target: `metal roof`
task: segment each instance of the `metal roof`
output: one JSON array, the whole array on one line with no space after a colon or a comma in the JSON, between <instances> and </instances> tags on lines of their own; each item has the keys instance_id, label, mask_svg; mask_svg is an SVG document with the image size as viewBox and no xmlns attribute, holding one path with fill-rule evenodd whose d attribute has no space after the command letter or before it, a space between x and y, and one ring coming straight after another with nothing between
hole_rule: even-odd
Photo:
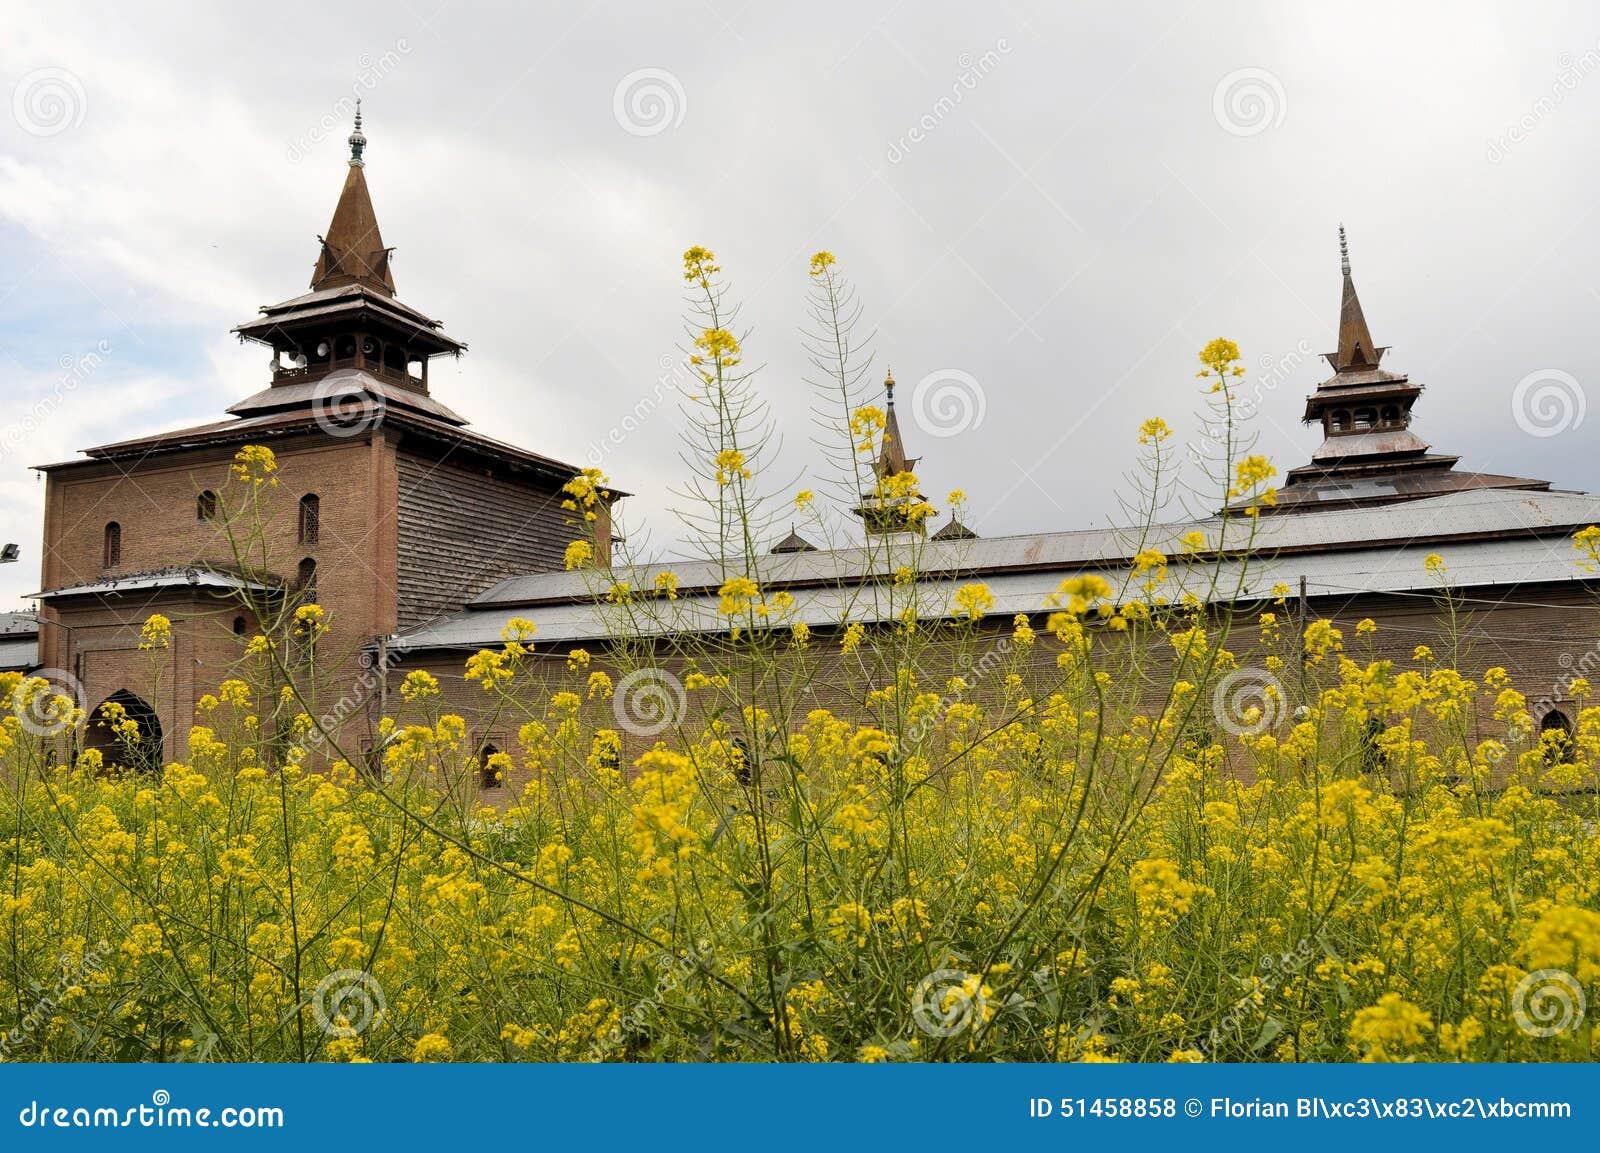
<instances>
[{"instance_id":1,"label":"metal roof","mask_svg":"<svg viewBox=\"0 0 1600 1153\"><path fill-rule=\"evenodd\" d=\"M36 638L30 636L15 638L0 638L0 671L26 671L38 666L38 646Z\"/></svg>"},{"instance_id":2,"label":"metal roof","mask_svg":"<svg viewBox=\"0 0 1600 1153\"><path fill-rule=\"evenodd\" d=\"M0 612L0 636L7 636L19 634L36 634L40 625L36 613L23 611L21 612Z\"/></svg>"},{"instance_id":3,"label":"metal roof","mask_svg":"<svg viewBox=\"0 0 1600 1153\"><path fill-rule=\"evenodd\" d=\"M445 423L464 425L467 420L426 393L384 381L365 370L340 371L336 379L325 376L315 380L270 386L228 407L226 412L243 415L300 407L320 401L326 404L350 394L363 391L377 398L383 403L392 403L417 410Z\"/></svg>"},{"instance_id":4,"label":"metal roof","mask_svg":"<svg viewBox=\"0 0 1600 1153\"><path fill-rule=\"evenodd\" d=\"M782 555L764 560L761 576L767 586L855 579L889 572L914 561L919 572L999 572L1007 569L1110 566L1125 559L1141 547L1155 547L1172 556L1183 551L1182 536L1197 530L1206 538L1206 552L1249 547L1255 553L1403 544L1418 539L1538 533L1553 534L1600 521L1600 497L1580 493L1509 490L1471 490L1381 507L1300 512L1250 519L1236 515L1225 522L1219 517L1154 526L1144 539L1129 529L1102 529L953 541L889 538L870 547ZM531 573L508 578L473 599L472 606L527 605L589 596L593 571ZM670 570L677 575L680 589L715 588L723 582L723 566L709 561L685 561L616 571L614 579L648 589L659 571Z\"/></svg>"},{"instance_id":5,"label":"metal roof","mask_svg":"<svg viewBox=\"0 0 1600 1153\"><path fill-rule=\"evenodd\" d=\"M28 594L31 598L48 599L91 594L107 595L142 590L186 586L200 588L234 590L248 588L258 591L267 591L269 586L232 574L191 567L165 569L151 572L109 577L93 582Z\"/></svg>"},{"instance_id":6,"label":"metal roof","mask_svg":"<svg viewBox=\"0 0 1600 1153\"><path fill-rule=\"evenodd\" d=\"M1157 547L1173 559L1159 593L1173 600L1188 592L1213 602L1269 598L1279 583L1296 592L1303 577L1310 597L1439 592L1440 578L1426 572L1423 561L1430 552L1443 556L1452 589L1589 581L1568 538L1574 529L1600 521L1600 498L1578 493L1479 490L1369 509L1332 510L1262 518L1253 523L1242 517L1227 521L1229 551L1217 551L1220 518L1160 526L1143 540L1129 531L1103 530L945 542L907 538L883 542L876 548L763 557L760 581L769 592L786 587L797 601L791 619L816 627L890 618L883 578L913 559L925 576L917 588L919 610L926 616L947 613L959 585L981 578L996 600L990 615L1046 611L1045 600L1067 576L1098 570L1117 589L1132 587L1129 558L1140 547ZM522 616L538 625L537 640L554 643L589 641L612 635L623 624L617 608L596 602L613 579L649 591L658 572L671 570L680 580L678 600L645 599L628 606L628 629L658 634L722 629L727 622L716 613L723 566L697 561L608 572L592 569L512 577L477 597L465 611L404 634L392 646L399 651L498 645L507 620ZM1178 538L1193 530L1207 536L1208 551L1185 558ZM1249 560L1239 553L1249 543Z\"/></svg>"},{"instance_id":7,"label":"metal roof","mask_svg":"<svg viewBox=\"0 0 1600 1153\"><path fill-rule=\"evenodd\" d=\"M1424 557L1437 552L1445 561L1452 590L1597 580L1577 567L1572 549L1565 542L1524 538L1461 543L1427 542L1404 547L1263 557L1175 562L1155 592L1173 602L1188 592L1210 603L1272 599L1282 588L1297 596L1302 577L1309 597L1319 598L1394 593L1440 594L1441 578L1425 571ZM509 619L522 616L537 625L536 642L561 644L598 640L625 630L637 636L725 630L727 622L718 612L719 597L702 593L669 601L648 599L620 608L594 599L521 609L501 608L462 612L402 636L389 646L396 651L497 646ZM886 584L854 583L794 590L795 608L783 624L802 621L814 628L887 621L908 603L902 589L891 607ZM983 581L994 598L991 618L1048 611L1047 599L1074 569L991 575ZM955 616L954 595L967 579L951 576L921 581L915 599L921 617ZM1101 571L1116 590L1132 589L1139 585L1126 565Z\"/></svg>"}]
</instances>

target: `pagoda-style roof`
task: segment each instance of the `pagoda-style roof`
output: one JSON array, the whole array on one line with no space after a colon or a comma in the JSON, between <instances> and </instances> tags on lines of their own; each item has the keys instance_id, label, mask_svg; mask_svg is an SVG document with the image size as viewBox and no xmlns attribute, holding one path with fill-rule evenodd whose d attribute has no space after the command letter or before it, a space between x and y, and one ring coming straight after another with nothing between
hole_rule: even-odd
<instances>
[{"instance_id":1,"label":"pagoda-style roof","mask_svg":"<svg viewBox=\"0 0 1600 1153\"><path fill-rule=\"evenodd\" d=\"M935 532L931 538L937 541L968 540L977 539L978 534L960 522L952 511L950 521Z\"/></svg>"},{"instance_id":2,"label":"pagoda-style roof","mask_svg":"<svg viewBox=\"0 0 1600 1153\"><path fill-rule=\"evenodd\" d=\"M791 526L791 530L787 536L771 547L770 553L778 555L817 551L817 547L803 537Z\"/></svg>"},{"instance_id":3,"label":"pagoda-style roof","mask_svg":"<svg viewBox=\"0 0 1600 1153\"><path fill-rule=\"evenodd\" d=\"M391 265L392 249L384 245L364 173L366 143L358 104L346 177L326 234L319 237L319 250L309 292L260 309L262 315L233 329L238 336L266 344L277 350L301 355L300 373L314 375L339 367L335 358L315 351L333 334L371 333L404 349L402 376L410 360L446 353L459 354L467 346L443 333L442 323L397 300ZM293 381L296 369L280 376L281 381ZM418 386L426 392L425 376Z\"/></svg>"},{"instance_id":4,"label":"pagoda-style roof","mask_svg":"<svg viewBox=\"0 0 1600 1153\"><path fill-rule=\"evenodd\" d=\"M1308 464L1289 471L1274 504L1260 506L1260 512L1298 512L1306 509L1390 503L1480 489L1506 488L1547 491L1548 481L1495 474L1456 472L1457 456L1437 453L1412 427L1412 409L1425 390L1402 374L1378 367L1387 349L1374 343L1352 277L1346 235L1340 227L1342 287L1337 348L1325 356L1334 372L1307 397L1303 420L1323 426L1324 439Z\"/></svg>"},{"instance_id":5,"label":"pagoda-style roof","mask_svg":"<svg viewBox=\"0 0 1600 1153\"><path fill-rule=\"evenodd\" d=\"M402 336L411 348L431 355L443 353L454 354L465 351L467 346L442 332L442 323L392 297L374 291L369 285L355 283L319 289L260 309L261 316L232 329L239 336L278 348L300 344L303 336L341 326L383 328Z\"/></svg>"},{"instance_id":6,"label":"pagoda-style roof","mask_svg":"<svg viewBox=\"0 0 1600 1153\"><path fill-rule=\"evenodd\" d=\"M885 417L879 455L872 465L876 484L875 489L861 494L861 503L853 510L862 520L865 531L870 535L910 532L920 534L925 532L925 519L906 515L911 508L922 503L924 499L919 492L890 497L884 494L884 483L888 478L912 472L919 460L907 456L897 416L894 398L895 381L891 369L885 375Z\"/></svg>"},{"instance_id":7,"label":"pagoda-style roof","mask_svg":"<svg viewBox=\"0 0 1600 1153\"><path fill-rule=\"evenodd\" d=\"M272 385L229 407L226 411L239 416L250 416L283 412L310 404L332 408L355 405L370 410L378 406L395 405L449 424L465 425L467 420L429 395L415 389L395 384L361 370L348 370L329 375L318 380Z\"/></svg>"}]
</instances>

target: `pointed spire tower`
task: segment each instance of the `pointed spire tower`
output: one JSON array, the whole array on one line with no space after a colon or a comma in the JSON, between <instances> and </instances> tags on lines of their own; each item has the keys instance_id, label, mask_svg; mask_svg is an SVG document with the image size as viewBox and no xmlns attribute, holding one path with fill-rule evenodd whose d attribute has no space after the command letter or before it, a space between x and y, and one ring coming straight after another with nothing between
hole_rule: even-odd
<instances>
[{"instance_id":1,"label":"pointed spire tower","mask_svg":"<svg viewBox=\"0 0 1600 1153\"><path fill-rule=\"evenodd\" d=\"M351 150L346 179L326 235L319 238L321 249L310 288L315 292L350 284L362 284L380 294L391 297L395 296L395 285L389 265L390 250L384 246L365 179L363 154L367 143L363 130L359 98L356 105L354 130L348 139Z\"/></svg>"},{"instance_id":2,"label":"pointed spire tower","mask_svg":"<svg viewBox=\"0 0 1600 1153\"><path fill-rule=\"evenodd\" d=\"M358 99L344 183L326 234L318 237L319 251L309 293L263 308L261 316L234 329L241 338L265 344L273 350L271 387L228 409L237 416L263 414L303 405L325 378L338 374L340 394L363 389L385 403L396 402L452 424L466 423L428 396L428 364L435 355L461 353L467 347L444 333L440 322L398 300L391 268L391 250L383 242L365 176L367 140Z\"/></svg>"},{"instance_id":3,"label":"pointed spire tower","mask_svg":"<svg viewBox=\"0 0 1600 1153\"><path fill-rule=\"evenodd\" d=\"M1372 341L1352 278L1346 232L1342 223L1339 228L1339 240L1343 281L1337 351L1328 358L1337 371L1349 371L1376 367L1387 349L1376 347Z\"/></svg>"},{"instance_id":4,"label":"pointed spire tower","mask_svg":"<svg viewBox=\"0 0 1600 1153\"><path fill-rule=\"evenodd\" d=\"M1412 409L1424 389L1406 377L1378 367L1388 349L1374 343L1352 278L1347 235L1342 224L1339 231L1342 290L1336 351L1323 355L1335 372L1307 398L1303 421L1322 426L1324 439L1309 464L1289 471L1273 511L1285 512L1359 504L1379 504L1430 496L1461 489L1489 487L1548 488L1548 482L1454 471L1460 457L1432 454L1429 444L1412 431Z\"/></svg>"},{"instance_id":5,"label":"pointed spire tower","mask_svg":"<svg viewBox=\"0 0 1600 1153\"><path fill-rule=\"evenodd\" d=\"M920 492L900 490L891 483L891 478L912 473L920 459L907 457L894 401L895 380L890 368L885 377L885 420L879 454L872 467L876 483L872 490L862 493L862 503L854 511L862 520L865 531L870 535L925 532L926 516L909 514L913 508L925 510L926 500Z\"/></svg>"}]
</instances>

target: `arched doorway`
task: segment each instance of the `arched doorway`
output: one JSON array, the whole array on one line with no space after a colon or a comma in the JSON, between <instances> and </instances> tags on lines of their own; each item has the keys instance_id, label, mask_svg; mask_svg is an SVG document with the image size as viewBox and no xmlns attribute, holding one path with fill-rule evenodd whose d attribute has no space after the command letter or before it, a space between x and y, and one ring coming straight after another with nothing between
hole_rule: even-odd
<instances>
[{"instance_id":1,"label":"arched doorway","mask_svg":"<svg viewBox=\"0 0 1600 1153\"><path fill-rule=\"evenodd\" d=\"M1543 715L1539 723L1541 742L1544 745L1546 760L1553 764L1563 763L1571 758L1573 751L1573 741L1574 725L1569 716L1560 709L1553 708Z\"/></svg>"},{"instance_id":2,"label":"arched doorway","mask_svg":"<svg viewBox=\"0 0 1600 1153\"><path fill-rule=\"evenodd\" d=\"M163 756L162 728L155 710L139 696L127 690L118 690L97 706L91 715L86 734L86 747L99 750L105 767L122 767L138 772L155 772L161 768ZM124 723L120 730L113 728L113 721Z\"/></svg>"}]
</instances>

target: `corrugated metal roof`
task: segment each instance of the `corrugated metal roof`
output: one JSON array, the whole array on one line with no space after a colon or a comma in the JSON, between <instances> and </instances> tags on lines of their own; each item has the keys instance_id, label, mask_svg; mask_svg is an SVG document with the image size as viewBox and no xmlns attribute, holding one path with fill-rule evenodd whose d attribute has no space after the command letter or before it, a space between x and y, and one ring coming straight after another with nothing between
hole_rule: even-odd
<instances>
[{"instance_id":1,"label":"corrugated metal roof","mask_svg":"<svg viewBox=\"0 0 1600 1153\"><path fill-rule=\"evenodd\" d=\"M35 613L22 611L23 612L0 612L0 635L25 634L36 634L39 627L38 618Z\"/></svg>"},{"instance_id":2,"label":"corrugated metal roof","mask_svg":"<svg viewBox=\"0 0 1600 1153\"><path fill-rule=\"evenodd\" d=\"M50 599L77 595L96 594L103 595L158 588L188 586L200 588L235 590L245 588L266 592L267 586L243 578L238 575L194 568L177 568L146 573L106 578L97 581L30 594L33 598Z\"/></svg>"},{"instance_id":3,"label":"corrugated metal roof","mask_svg":"<svg viewBox=\"0 0 1600 1153\"><path fill-rule=\"evenodd\" d=\"M1165 526L1147 542L1175 557L1159 593L1173 600L1188 592L1212 601L1265 599L1279 583L1296 592L1303 577L1310 597L1439 592L1440 580L1423 568L1429 552L1443 556L1452 589L1589 581L1568 538L1573 528L1600 521L1600 498L1572 493L1486 491L1461 493L1391 507L1261 518L1249 561L1234 556L1181 559L1177 538L1196 528L1212 540L1222 526L1216 519ZM990 615L1045 611L1047 598L1068 575L1097 569L1119 590L1133 584L1128 559L1141 542L1125 532L1096 531L938 543L904 540L871 554L861 549L767 557L761 576L767 590L788 587L797 602L791 618L817 627L890 618L886 587L866 576L885 576L916 551L921 571L931 574L918 585L918 609L926 616L946 613L960 584L981 578L996 600ZM622 611L594 600L613 577L649 590L656 572L670 568L680 579L677 601L646 600L628 607L627 629L656 635L723 628L713 589L721 584L721 567L695 561L606 575L593 570L514 577L479 597L468 610L406 634L393 644L398 651L497 645L507 621L517 615L537 624L537 640L560 644L600 639L623 628ZM1231 543L1243 546L1250 522L1229 521Z\"/></svg>"},{"instance_id":4,"label":"corrugated metal roof","mask_svg":"<svg viewBox=\"0 0 1600 1153\"><path fill-rule=\"evenodd\" d=\"M1559 531L1600 521L1600 497L1576 493L1505 490L1473 490L1393 505L1362 509L1340 509L1227 520L1227 542L1222 542L1223 520L1215 518L1156 526L1143 541L1132 531L1102 529L945 542L893 537L873 547L781 555L764 560L761 577L768 586L856 579L889 572L914 560L919 571L996 573L1007 569L1110 566L1148 545L1174 556L1183 551L1182 536L1201 531L1209 550L1249 548L1258 555L1293 550L1399 545L1411 540ZM473 599L472 606L521 605L588 597L598 576L592 571L534 573L508 578ZM657 572L672 570L684 590L720 586L724 567L706 560L664 563L616 572L615 579L639 588L651 587Z\"/></svg>"},{"instance_id":5,"label":"corrugated metal roof","mask_svg":"<svg viewBox=\"0 0 1600 1153\"><path fill-rule=\"evenodd\" d=\"M1211 602L1270 599L1279 584L1296 596L1303 577L1309 597L1339 597L1378 593L1440 593L1440 578L1425 571L1424 557L1436 552L1444 559L1452 590L1529 584L1595 581L1597 576L1580 571L1567 542L1525 538L1462 543L1425 542L1403 547L1231 560L1174 563L1156 593L1175 601L1188 592ZM724 629L716 595L702 594L671 601L647 600L624 609L592 601L523 608L471 609L400 637L391 647L399 651L496 646L512 616L534 621L537 641L557 644L590 641L627 631L639 636ZM887 586L854 584L794 590L795 608L785 622L802 621L815 628L889 620L907 603L902 589L890 609ZM990 617L1048 611L1047 599L1074 570L1003 573L983 580L995 600ZM928 579L919 584L916 603L923 618L953 615L953 599L965 578ZM1129 567L1101 570L1116 590L1136 588Z\"/></svg>"}]
</instances>

